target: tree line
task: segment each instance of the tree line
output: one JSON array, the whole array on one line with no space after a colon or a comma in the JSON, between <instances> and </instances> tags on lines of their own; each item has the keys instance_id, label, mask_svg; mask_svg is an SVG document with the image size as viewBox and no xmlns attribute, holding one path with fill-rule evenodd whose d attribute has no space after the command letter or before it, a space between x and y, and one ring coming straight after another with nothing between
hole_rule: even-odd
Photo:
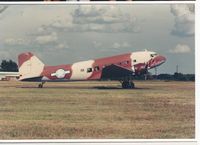
<instances>
[{"instance_id":1,"label":"tree line","mask_svg":"<svg viewBox=\"0 0 200 145\"><path fill-rule=\"evenodd\" d=\"M172 74L161 74L157 76L157 79L162 80L168 80L183 81L195 81L195 75L193 74L184 74L175 72L172 76Z\"/></svg>"},{"instance_id":2,"label":"tree line","mask_svg":"<svg viewBox=\"0 0 200 145\"><path fill-rule=\"evenodd\" d=\"M167 74L167 73L156 75L152 75L151 73L145 74L147 75L136 76L135 79L138 80L158 80L173 81L195 81L195 74L187 74L179 73L175 72L174 74Z\"/></svg>"},{"instance_id":3,"label":"tree line","mask_svg":"<svg viewBox=\"0 0 200 145\"><path fill-rule=\"evenodd\" d=\"M11 60L2 60L1 64L0 65L0 71L7 72L18 72L18 67L17 63Z\"/></svg>"}]
</instances>

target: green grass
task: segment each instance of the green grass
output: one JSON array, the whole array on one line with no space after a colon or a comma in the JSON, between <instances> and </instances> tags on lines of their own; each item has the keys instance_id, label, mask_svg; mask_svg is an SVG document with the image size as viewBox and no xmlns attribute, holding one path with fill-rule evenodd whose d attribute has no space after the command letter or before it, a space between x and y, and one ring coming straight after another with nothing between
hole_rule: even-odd
<instances>
[{"instance_id":1,"label":"green grass","mask_svg":"<svg viewBox=\"0 0 200 145\"><path fill-rule=\"evenodd\" d=\"M194 117L195 100L194 82L177 82L147 81L136 81L136 89L128 90L124 89L120 89L120 83L114 81L102 82L97 82L81 82L59 83L48 83L41 89L37 88L38 83L6 82L0 82L0 139L78 139L82 138L87 139L99 138L120 139L124 138L125 139L135 138L139 139L150 138L194 138L195 126Z\"/></svg>"}]
</instances>

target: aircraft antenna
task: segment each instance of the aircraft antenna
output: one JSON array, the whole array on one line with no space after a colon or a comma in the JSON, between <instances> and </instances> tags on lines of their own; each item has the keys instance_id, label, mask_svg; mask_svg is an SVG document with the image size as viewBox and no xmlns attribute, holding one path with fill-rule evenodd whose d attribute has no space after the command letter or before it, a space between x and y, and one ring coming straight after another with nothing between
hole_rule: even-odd
<instances>
[{"instance_id":1,"label":"aircraft antenna","mask_svg":"<svg viewBox=\"0 0 200 145\"><path fill-rule=\"evenodd\" d=\"M180 69L178 67L180 66L176 65L176 73L178 73L178 69Z\"/></svg>"}]
</instances>

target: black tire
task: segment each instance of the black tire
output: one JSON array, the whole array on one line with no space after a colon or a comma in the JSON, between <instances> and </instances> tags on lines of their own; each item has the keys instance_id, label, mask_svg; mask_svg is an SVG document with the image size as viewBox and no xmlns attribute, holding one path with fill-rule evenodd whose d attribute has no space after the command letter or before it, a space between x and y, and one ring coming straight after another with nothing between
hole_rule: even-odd
<instances>
[{"instance_id":1,"label":"black tire","mask_svg":"<svg viewBox=\"0 0 200 145\"><path fill-rule=\"evenodd\" d=\"M122 88L125 89L131 89L135 88L135 86L133 82L131 81L123 81L122 84Z\"/></svg>"},{"instance_id":2,"label":"black tire","mask_svg":"<svg viewBox=\"0 0 200 145\"><path fill-rule=\"evenodd\" d=\"M135 88L135 86L133 82L130 82L130 88L133 88L131 89Z\"/></svg>"},{"instance_id":3,"label":"black tire","mask_svg":"<svg viewBox=\"0 0 200 145\"><path fill-rule=\"evenodd\" d=\"M38 88L43 88L43 86L44 85L40 84L39 83Z\"/></svg>"},{"instance_id":4,"label":"black tire","mask_svg":"<svg viewBox=\"0 0 200 145\"><path fill-rule=\"evenodd\" d=\"M124 82L121 83L123 89L124 87L125 89L125 85Z\"/></svg>"},{"instance_id":5,"label":"black tire","mask_svg":"<svg viewBox=\"0 0 200 145\"><path fill-rule=\"evenodd\" d=\"M122 88L125 89L127 88L127 82L123 81L125 82L122 82Z\"/></svg>"}]
</instances>

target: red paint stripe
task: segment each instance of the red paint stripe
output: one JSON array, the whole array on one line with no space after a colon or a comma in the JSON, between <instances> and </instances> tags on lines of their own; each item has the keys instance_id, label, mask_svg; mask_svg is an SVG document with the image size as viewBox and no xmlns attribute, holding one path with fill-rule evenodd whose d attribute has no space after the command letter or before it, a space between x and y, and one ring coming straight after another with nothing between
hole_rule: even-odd
<instances>
[{"instance_id":1,"label":"red paint stripe","mask_svg":"<svg viewBox=\"0 0 200 145\"><path fill-rule=\"evenodd\" d=\"M33 55L31 52L26 52L28 53L23 53L18 56L18 67L21 67L22 64L30 59Z\"/></svg>"}]
</instances>

